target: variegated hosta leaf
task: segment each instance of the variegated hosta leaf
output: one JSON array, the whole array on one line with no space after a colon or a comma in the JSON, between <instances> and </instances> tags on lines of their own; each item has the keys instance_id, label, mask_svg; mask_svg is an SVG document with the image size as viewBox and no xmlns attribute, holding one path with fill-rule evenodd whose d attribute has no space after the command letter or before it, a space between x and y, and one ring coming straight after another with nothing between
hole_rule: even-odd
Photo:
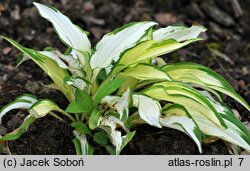
<instances>
[{"instance_id":1,"label":"variegated hosta leaf","mask_svg":"<svg viewBox=\"0 0 250 171\"><path fill-rule=\"evenodd\" d=\"M129 113L129 106L131 99L131 93L129 88L128 87L127 91L124 92L120 99L114 106L114 107L120 115L120 119L122 120L123 118L125 122L126 121L128 117Z\"/></svg>"},{"instance_id":2,"label":"variegated hosta leaf","mask_svg":"<svg viewBox=\"0 0 250 171\"><path fill-rule=\"evenodd\" d=\"M160 119L160 121L162 126L171 128L176 129L185 133L191 137L197 145L198 148L200 153L202 153L201 140L200 134L201 135L198 127L191 118L190 118L186 116L166 116Z\"/></svg>"},{"instance_id":3,"label":"variegated hosta leaf","mask_svg":"<svg viewBox=\"0 0 250 171\"><path fill-rule=\"evenodd\" d=\"M174 39L178 41L179 42L184 41L190 39L197 38L201 32L205 32L206 30L206 28L202 26L192 26L188 28L189 27L183 26L169 26L165 28L161 28L153 32L153 39L157 41L165 40L170 39Z\"/></svg>"},{"instance_id":4,"label":"variegated hosta leaf","mask_svg":"<svg viewBox=\"0 0 250 171\"><path fill-rule=\"evenodd\" d=\"M163 114L161 118L160 117L160 122L162 126L168 127L179 130L185 133L191 137L197 145L198 148L200 153L202 153L202 148L201 144L202 140L202 134L198 126L192 118L192 117L189 113L183 106L176 104L167 104L163 109Z\"/></svg>"},{"instance_id":5,"label":"variegated hosta leaf","mask_svg":"<svg viewBox=\"0 0 250 171\"><path fill-rule=\"evenodd\" d=\"M113 96L109 95L111 96L105 96L101 101L102 104L106 104L110 107L114 107L115 104L119 102L118 101L122 98L118 96Z\"/></svg>"},{"instance_id":6,"label":"variegated hosta leaf","mask_svg":"<svg viewBox=\"0 0 250 171\"><path fill-rule=\"evenodd\" d=\"M16 98L14 101L3 107L0 111L0 122L1 124L1 119L5 114L11 110L16 109L28 109L34 104L37 102L37 98L34 96L29 94L25 94ZM15 130L9 133L2 136L1 134L0 136L0 140L13 140L18 139L29 126L31 124L37 119L30 115L27 115L22 124Z\"/></svg>"},{"instance_id":7,"label":"variegated hosta leaf","mask_svg":"<svg viewBox=\"0 0 250 171\"><path fill-rule=\"evenodd\" d=\"M150 28L156 24L157 23L151 22L136 22L134 23L130 23L122 27L117 29L112 32L105 35L96 46L96 50L92 57L91 58L90 62L92 69L99 68L104 68L109 67L113 60L114 61L116 62L119 58L122 52L136 45L146 34Z\"/></svg>"},{"instance_id":8,"label":"variegated hosta leaf","mask_svg":"<svg viewBox=\"0 0 250 171\"><path fill-rule=\"evenodd\" d=\"M228 141L239 146L243 148L248 149L250 148L250 134L246 127L237 119L231 110L222 104L218 102L216 102L213 98L208 92L204 91L200 92L206 97L210 99L212 104L217 110L222 117L227 127L226 129L222 128L219 127L206 118L203 114L188 107L185 108L181 106L172 105L176 107L173 109L177 111L174 112L179 114L177 115L182 115L183 111L188 115L186 116L191 116L191 117L195 123L199 126L199 128L204 134L212 136L218 137L226 141ZM246 148L247 146L248 143L248 148ZM217 132L213 131L217 130Z\"/></svg>"},{"instance_id":9,"label":"variegated hosta leaf","mask_svg":"<svg viewBox=\"0 0 250 171\"><path fill-rule=\"evenodd\" d=\"M212 103L217 110L222 116L224 120L226 120L232 124L235 126L233 127L237 127L238 131L236 132L241 132L240 134L243 138L244 139L250 144L250 134L248 130L247 129L244 124L243 125L239 119L235 116L231 109L228 108L228 107L221 103L216 101L208 92L204 91L200 92L204 94L204 96L205 96L210 99Z\"/></svg>"},{"instance_id":10,"label":"variegated hosta leaf","mask_svg":"<svg viewBox=\"0 0 250 171\"><path fill-rule=\"evenodd\" d=\"M89 62L90 56L91 55L93 50L91 48L91 53L86 52L82 52L82 51L79 53L80 52L74 49L72 49L68 54L72 56L74 59L78 59L78 60L82 65L83 67L85 63L88 62Z\"/></svg>"},{"instance_id":11,"label":"variegated hosta leaf","mask_svg":"<svg viewBox=\"0 0 250 171\"><path fill-rule=\"evenodd\" d=\"M138 109L139 114L141 118L142 119L147 123L153 126L155 126L161 128L160 122L161 108L160 103L156 101L151 98L147 97L148 96L134 94L132 97L133 97L133 106L137 107Z\"/></svg>"},{"instance_id":12,"label":"variegated hosta leaf","mask_svg":"<svg viewBox=\"0 0 250 171\"><path fill-rule=\"evenodd\" d=\"M193 109L198 111L204 115L217 125L220 127L226 127L221 115L218 112L216 108L215 108L210 100L202 94L194 89L193 88L181 83L177 82L174 82L166 81L164 82L155 84L150 87L143 92L146 95L159 100L164 100L170 102L171 102L182 105L185 107L189 107Z\"/></svg>"},{"instance_id":13,"label":"variegated hosta leaf","mask_svg":"<svg viewBox=\"0 0 250 171\"><path fill-rule=\"evenodd\" d=\"M2 37L8 41L22 52L27 55L37 64L47 73L57 86L62 93L67 97L69 101L74 101L75 98L71 88L70 86L64 83L63 78L64 78L70 75L68 73L65 69L59 67L57 63L49 57L42 54L35 50L26 48L22 46L15 41L11 39L4 37Z\"/></svg>"},{"instance_id":14,"label":"variegated hosta leaf","mask_svg":"<svg viewBox=\"0 0 250 171\"><path fill-rule=\"evenodd\" d=\"M116 147L116 154L120 154L120 153L122 150L132 138L134 136L135 132L127 132L129 131L126 127L125 127L123 122L117 118L113 116L105 116L99 118L99 128L103 129L109 136L113 145ZM120 130L120 129L124 129L122 130L129 133L126 133L126 135L122 135L122 133Z\"/></svg>"},{"instance_id":15,"label":"variegated hosta leaf","mask_svg":"<svg viewBox=\"0 0 250 171\"><path fill-rule=\"evenodd\" d=\"M189 39L183 42L179 42L173 39L170 39L161 41L151 40L145 41L139 44L123 53L118 62L116 67L119 67L120 64L122 69L123 69L126 66L136 64L147 59L152 59L158 56L169 53L180 48L196 41L200 40L202 40L198 38L196 39ZM117 69L118 71L121 70L121 69Z\"/></svg>"},{"instance_id":16,"label":"variegated hosta leaf","mask_svg":"<svg viewBox=\"0 0 250 171\"><path fill-rule=\"evenodd\" d=\"M234 119L236 118L232 119L233 118L227 119L225 117L224 121L228 127L229 128L224 129L219 127L209 120L203 115L196 111L189 109L189 113L191 114L193 118L196 122L199 127L204 134L212 136L221 138L222 139L237 145L243 148L248 151L250 151L250 136L248 131L243 129L246 129L241 127L243 126L238 126L238 122L239 123L241 124L240 121L237 121ZM233 123L236 121L237 122L237 123Z\"/></svg>"},{"instance_id":17,"label":"variegated hosta leaf","mask_svg":"<svg viewBox=\"0 0 250 171\"><path fill-rule=\"evenodd\" d=\"M10 111L14 109L29 109L37 100L38 99L34 96L29 94L26 94L18 97L12 102L3 107L0 111L0 122L1 124L1 120L4 115Z\"/></svg>"},{"instance_id":18,"label":"variegated hosta leaf","mask_svg":"<svg viewBox=\"0 0 250 171\"><path fill-rule=\"evenodd\" d=\"M46 56L55 61L58 65L60 67L64 69L68 69L68 67L62 59L61 61L61 59L58 54L59 54L59 52L53 51L40 51L38 52Z\"/></svg>"},{"instance_id":19,"label":"variegated hosta leaf","mask_svg":"<svg viewBox=\"0 0 250 171\"><path fill-rule=\"evenodd\" d=\"M196 41L201 40L200 38L197 38L200 33L205 31L205 28L200 26L194 26L188 29L189 28L173 26L171 27L164 28L154 31L153 36L153 40L149 40L141 43L134 47L128 50L123 54L122 55L118 64L123 65L131 65L142 61L146 59L152 59L156 57L173 51L189 44ZM174 34L173 32L173 28L177 29ZM119 66L122 68L125 66ZM183 34L185 33L183 32L187 33L189 34ZM118 69L118 71L120 70L122 69Z\"/></svg>"},{"instance_id":20,"label":"variegated hosta leaf","mask_svg":"<svg viewBox=\"0 0 250 171\"><path fill-rule=\"evenodd\" d=\"M89 146L86 136L83 134L81 134L75 130L74 129L73 133L80 143L81 149L81 154L84 155L88 155L89 153Z\"/></svg>"},{"instance_id":21,"label":"variegated hosta leaf","mask_svg":"<svg viewBox=\"0 0 250 171\"><path fill-rule=\"evenodd\" d=\"M118 112L120 120L122 120L124 117L125 122L127 120L129 113L129 109L130 97L131 93L130 95L130 89L127 89L123 94L121 97L117 96L107 96L102 99L101 103L105 104L105 103L109 105L109 107L113 108L114 109Z\"/></svg>"},{"instance_id":22,"label":"variegated hosta leaf","mask_svg":"<svg viewBox=\"0 0 250 171\"><path fill-rule=\"evenodd\" d=\"M78 77L83 77L84 75L82 69L81 69L82 67L79 61L78 60L79 55L78 54L75 58L72 54L66 55L62 54L58 51L53 51L53 53L66 63L68 67L68 69L72 74L73 76Z\"/></svg>"},{"instance_id":23,"label":"variegated hosta leaf","mask_svg":"<svg viewBox=\"0 0 250 171\"><path fill-rule=\"evenodd\" d=\"M49 100L39 100L34 104L33 104L29 110L30 115L36 118L41 118L45 116L50 112L53 111L57 111L63 113L64 113L64 111L58 107L55 103Z\"/></svg>"},{"instance_id":24,"label":"variegated hosta leaf","mask_svg":"<svg viewBox=\"0 0 250 171\"><path fill-rule=\"evenodd\" d=\"M91 45L89 40L85 32L79 27L75 25L71 22L69 18L64 15L59 11L56 9L52 7L43 5L36 2L34 2L34 4L38 9L41 16L45 18L53 24L55 30L62 41L67 45L73 48L74 49L81 51L85 51L90 52L91 48Z\"/></svg>"},{"instance_id":25,"label":"variegated hosta leaf","mask_svg":"<svg viewBox=\"0 0 250 171\"><path fill-rule=\"evenodd\" d=\"M58 51L40 51L38 52L50 58L55 61L58 65L60 67L64 69L68 69L72 74L73 76L78 77L82 77L84 76L83 72L81 68L81 66L78 60L76 59L71 55L66 55L62 54Z\"/></svg>"},{"instance_id":26,"label":"variegated hosta leaf","mask_svg":"<svg viewBox=\"0 0 250 171\"><path fill-rule=\"evenodd\" d=\"M23 53L21 53L18 57L16 61L16 67L20 66L22 63L30 59L31 58L27 55Z\"/></svg>"},{"instance_id":27,"label":"variegated hosta leaf","mask_svg":"<svg viewBox=\"0 0 250 171\"><path fill-rule=\"evenodd\" d=\"M73 86L81 90L85 90L87 87L87 83L84 81L86 80L84 80L80 77L75 78L73 77L66 77L65 79L64 77L64 81L67 82L65 83L71 86Z\"/></svg>"},{"instance_id":28,"label":"variegated hosta leaf","mask_svg":"<svg viewBox=\"0 0 250 171\"><path fill-rule=\"evenodd\" d=\"M227 95L233 98L243 105L244 106L250 111L250 107L247 103L241 96L237 94L230 84L222 77L218 74L212 70L204 66L197 64L186 62L181 62L183 63L169 64L167 65L162 68L173 80L182 81L200 85L214 90L218 91Z\"/></svg>"},{"instance_id":29,"label":"variegated hosta leaf","mask_svg":"<svg viewBox=\"0 0 250 171\"><path fill-rule=\"evenodd\" d=\"M134 67L127 68L123 73L127 75L135 78L139 80L170 80L169 76L158 68L154 66L147 64L139 64Z\"/></svg>"}]
</instances>

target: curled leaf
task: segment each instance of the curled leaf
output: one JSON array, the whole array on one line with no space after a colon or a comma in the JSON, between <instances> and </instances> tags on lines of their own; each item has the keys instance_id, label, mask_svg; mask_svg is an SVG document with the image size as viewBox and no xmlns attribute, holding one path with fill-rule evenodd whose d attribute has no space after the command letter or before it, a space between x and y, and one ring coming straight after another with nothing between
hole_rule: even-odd
<instances>
[{"instance_id":1,"label":"curled leaf","mask_svg":"<svg viewBox=\"0 0 250 171\"><path fill-rule=\"evenodd\" d=\"M151 98L143 95L135 94L133 96L133 105L138 108L139 114L142 119L149 124L153 126L155 126L161 128L160 119L161 111L161 107L159 103Z\"/></svg>"},{"instance_id":2,"label":"curled leaf","mask_svg":"<svg viewBox=\"0 0 250 171\"><path fill-rule=\"evenodd\" d=\"M3 107L0 111L0 122L1 124L1 120L4 115L10 111L14 109L29 109L37 100L38 99L34 96L29 94L25 94L23 95L18 97L12 102Z\"/></svg>"},{"instance_id":3,"label":"curled leaf","mask_svg":"<svg viewBox=\"0 0 250 171\"><path fill-rule=\"evenodd\" d=\"M49 100L38 100L34 105L33 104L29 110L30 114L30 115L36 118L41 118L47 115L49 112L54 111L63 112L55 103Z\"/></svg>"},{"instance_id":4,"label":"curled leaf","mask_svg":"<svg viewBox=\"0 0 250 171\"><path fill-rule=\"evenodd\" d=\"M100 128L106 132L109 136L113 145L116 147L116 154L120 154L121 151L125 146L132 138L134 136L135 132L129 132L128 131L128 130L124 125L124 123L117 118L113 116L104 116L106 117L101 117L99 123L99 128ZM126 135L122 135L122 131L120 130L123 130L123 132L127 132L129 133L124 134Z\"/></svg>"}]
</instances>

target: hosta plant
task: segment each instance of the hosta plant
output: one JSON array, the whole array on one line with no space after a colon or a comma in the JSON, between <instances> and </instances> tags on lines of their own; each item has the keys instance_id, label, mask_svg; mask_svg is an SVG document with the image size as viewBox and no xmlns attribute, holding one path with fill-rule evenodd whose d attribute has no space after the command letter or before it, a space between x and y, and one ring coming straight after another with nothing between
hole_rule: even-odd
<instances>
[{"instance_id":1,"label":"hosta plant","mask_svg":"<svg viewBox=\"0 0 250 171\"><path fill-rule=\"evenodd\" d=\"M48 115L53 116L62 121L68 119L73 130L73 141L77 154L92 154L97 146L105 147L110 154L119 154L135 134L134 128L141 124L148 124L157 128L168 127L182 131L192 138L202 153L202 142L210 142L216 139L222 139L230 144L236 153L242 148L250 152L250 136L249 132L241 121L237 119L230 108L225 104L224 95L230 96L250 111L250 106L232 87L224 78L212 70L204 66L189 62L167 63L158 56L166 54L192 43L203 39L198 37L200 33L207 30L202 26L194 26L190 27L180 26L169 26L165 28L153 29L157 23L148 21L129 23L105 35L95 46L91 46L87 33L78 26L72 23L69 19L56 9L50 6L34 3L38 9L41 16L51 22L60 39L67 47L67 52L60 52L56 49L50 48L43 51L39 51L24 47L13 40L6 37L2 37L23 52L17 60L18 65L30 58L49 75L52 83L46 87L57 89L62 92L68 100L68 106L61 108L50 99L40 99L30 94L24 94L2 108L0 112L0 119L14 109L27 109L28 114L19 127L12 132L0 136L1 145L8 141L18 139L33 122Z\"/></svg>"}]
</instances>

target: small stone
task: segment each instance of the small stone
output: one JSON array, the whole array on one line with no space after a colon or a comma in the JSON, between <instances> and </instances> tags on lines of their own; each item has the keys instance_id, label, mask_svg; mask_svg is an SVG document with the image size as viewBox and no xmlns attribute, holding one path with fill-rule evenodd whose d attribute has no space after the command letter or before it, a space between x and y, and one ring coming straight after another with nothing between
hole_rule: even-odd
<instances>
[{"instance_id":1,"label":"small stone","mask_svg":"<svg viewBox=\"0 0 250 171\"><path fill-rule=\"evenodd\" d=\"M142 15L142 19L146 21L148 21L152 20L151 15L150 15L146 13Z\"/></svg>"},{"instance_id":2,"label":"small stone","mask_svg":"<svg viewBox=\"0 0 250 171\"><path fill-rule=\"evenodd\" d=\"M163 25L168 25L174 23L176 23L177 19L176 16L172 15L174 14L168 13L159 13L155 15L155 17L156 21Z\"/></svg>"},{"instance_id":3,"label":"small stone","mask_svg":"<svg viewBox=\"0 0 250 171\"><path fill-rule=\"evenodd\" d=\"M87 17L84 17L84 20L87 22L97 25L105 25L105 20L91 16Z\"/></svg>"},{"instance_id":4,"label":"small stone","mask_svg":"<svg viewBox=\"0 0 250 171\"><path fill-rule=\"evenodd\" d=\"M95 8L92 2L88 1L84 3L83 7L84 11L88 12L94 10Z\"/></svg>"},{"instance_id":5,"label":"small stone","mask_svg":"<svg viewBox=\"0 0 250 171\"><path fill-rule=\"evenodd\" d=\"M4 55L7 55L11 52L12 48L10 47L5 47L2 52L3 52Z\"/></svg>"},{"instance_id":6,"label":"small stone","mask_svg":"<svg viewBox=\"0 0 250 171\"><path fill-rule=\"evenodd\" d=\"M243 81L245 80L241 80L239 81L239 85L241 88L245 88L246 86L245 82Z\"/></svg>"},{"instance_id":7,"label":"small stone","mask_svg":"<svg viewBox=\"0 0 250 171\"><path fill-rule=\"evenodd\" d=\"M61 0L61 1L63 5L67 5L68 1L69 0Z\"/></svg>"},{"instance_id":8,"label":"small stone","mask_svg":"<svg viewBox=\"0 0 250 171\"><path fill-rule=\"evenodd\" d=\"M4 5L0 3L0 13L6 10L6 6L4 6Z\"/></svg>"},{"instance_id":9,"label":"small stone","mask_svg":"<svg viewBox=\"0 0 250 171\"><path fill-rule=\"evenodd\" d=\"M246 75L250 72L249 71L247 67L243 67L242 70L242 74L244 75Z\"/></svg>"},{"instance_id":10,"label":"small stone","mask_svg":"<svg viewBox=\"0 0 250 171\"><path fill-rule=\"evenodd\" d=\"M11 13L11 17L15 19L16 20L20 20L21 19L20 12L20 7L17 5L15 5L14 9Z\"/></svg>"},{"instance_id":11,"label":"small stone","mask_svg":"<svg viewBox=\"0 0 250 171\"><path fill-rule=\"evenodd\" d=\"M2 78L2 79L5 83L8 79L8 75L6 74L4 74Z\"/></svg>"}]
</instances>

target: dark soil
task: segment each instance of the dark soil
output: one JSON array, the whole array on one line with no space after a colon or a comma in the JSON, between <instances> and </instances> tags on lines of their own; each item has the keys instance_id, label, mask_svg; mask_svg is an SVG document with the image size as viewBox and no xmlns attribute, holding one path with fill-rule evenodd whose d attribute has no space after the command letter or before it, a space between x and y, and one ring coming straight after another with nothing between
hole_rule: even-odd
<instances>
[{"instance_id":1,"label":"dark soil","mask_svg":"<svg viewBox=\"0 0 250 171\"><path fill-rule=\"evenodd\" d=\"M219 1L213 0L208 1L196 0L95 0L88 1L84 0L76 0L72 1L68 0L42 0L38 2L51 4L60 10L80 26L84 29L89 31L91 41L95 43L106 33L122 25L131 21L152 20L158 22L161 27L176 23L189 25L196 24L200 24L204 25L209 29L206 33L202 35L206 40L187 47L164 57L168 62L189 61L200 63L210 67L225 77L242 96L250 103L250 43L249 45L250 37L250 0L239 0L241 8L237 10L231 0L223 0ZM52 46L65 51L63 44L59 41L50 24L39 16L37 11L32 4L32 0L0 0L0 34L13 38L25 46L41 50L48 46ZM40 98L48 98L52 99L64 109L68 101L59 93L45 88L40 83L50 83L49 78L31 61L26 62L18 68L15 67L15 60L18 55L18 51L5 41L0 38L0 106L12 101L16 96L25 92L34 94ZM74 149L71 139L72 135L71 128L50 117L46 117L35 122L20 139L9 143L12 154L75 154ZM128 146L124 150L122 154L199 154L197 147L191 139L186 135L178 131L170 129L158 129L147 126L141 126L136 128L137 134ZM4 118L4 126L0 126L0 133L12 130L17 126L26 114L24 111L13 111L9 116ZM218 141L211 144L204 145L203 150L203 154L229 154L224 141ZM250 120L249 112L240 105L231 99L227 99L228 105L239 112L242 120L248 124Z\"/></svg>"}]
</instances>

